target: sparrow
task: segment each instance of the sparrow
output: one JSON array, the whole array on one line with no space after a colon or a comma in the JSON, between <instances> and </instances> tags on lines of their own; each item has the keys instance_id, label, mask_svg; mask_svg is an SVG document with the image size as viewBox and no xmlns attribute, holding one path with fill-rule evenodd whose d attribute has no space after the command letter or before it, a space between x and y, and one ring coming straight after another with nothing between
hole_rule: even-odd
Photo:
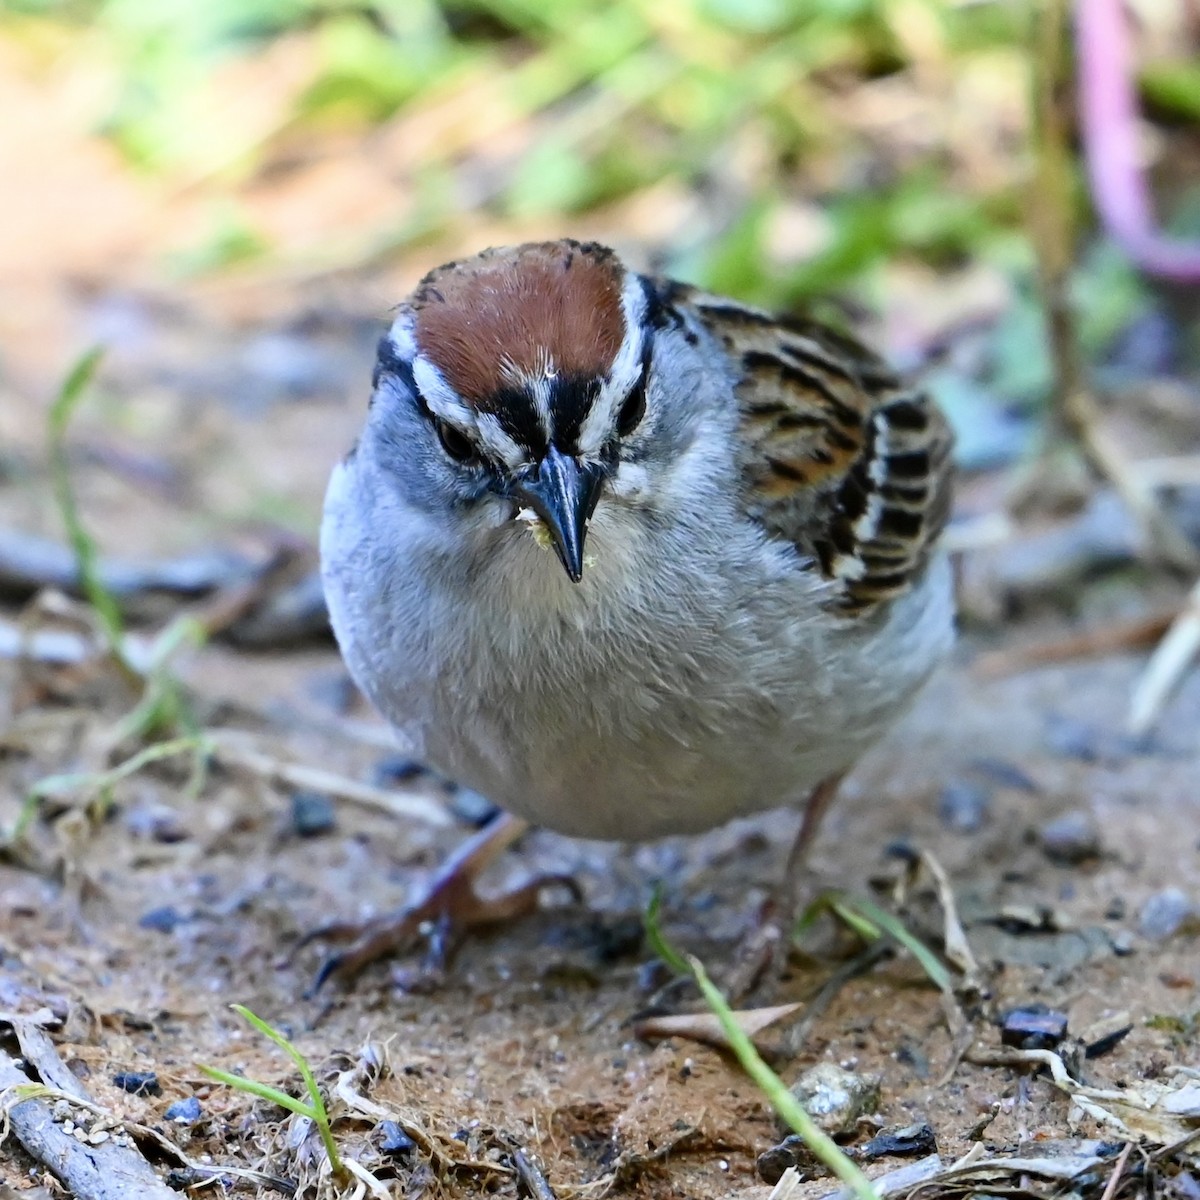
<instances>
[{"instance_id":1,"label":"sparrow","mask_svg":"<svg viewBox=\"0 0 1200 1200\"><path fill-rule=\"evenodd\" d=\"M774 937L787 925L807 851L840 779L900 716L953 643L952 575L937 541L950 509L952 436L940 410L855 339L804 317L780 316L629 268L606 246L563 240L491 249L431 271L402 305L379 345L366 427L329 482L321 533L322 573L333 629L352 678L394 728L404 752L491 799L508 814L464 844L412 905L366 926L321 930L357 944L327 960L317 981L348 974L433 926L445 932L512 916L536 905L543 879L505 896L485 900L474 889L475 876L531 822L573 836L628 842L697 832L758 811L791 804L805 813L781 893Z\"/></svg>"}]
</instances>

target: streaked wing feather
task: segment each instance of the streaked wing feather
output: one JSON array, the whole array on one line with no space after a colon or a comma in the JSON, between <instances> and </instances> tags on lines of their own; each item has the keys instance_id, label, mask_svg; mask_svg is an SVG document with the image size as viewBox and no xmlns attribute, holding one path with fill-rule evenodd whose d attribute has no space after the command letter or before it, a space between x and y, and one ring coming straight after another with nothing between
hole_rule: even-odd
<instances>
[{"instance_id":1,"label":"streaked wing feather","mask_svg":"<svg viewBox=\"0 0 1200 1200\"><path fill-rule=\"evenodd\" d=\"M839 584L835 605L846 613L864 613L904 592L917 579L950 512L952 435L943 414L925 393L907 387L885 363L857 341L813 321L772 315L693 291L685 299L741 368L737 392L741 416L742 468L747 507L764 528L812 557L826 576Z\"/></svg>"}]
</instances>

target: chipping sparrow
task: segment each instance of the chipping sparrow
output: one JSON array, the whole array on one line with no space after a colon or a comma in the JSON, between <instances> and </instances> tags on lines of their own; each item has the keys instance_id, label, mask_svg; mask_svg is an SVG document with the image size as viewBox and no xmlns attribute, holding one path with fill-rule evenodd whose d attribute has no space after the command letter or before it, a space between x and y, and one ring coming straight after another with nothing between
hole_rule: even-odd
<instances>
[{"instance_id":1,"label":"chipping sparrow","mask_svg":"<svg viewBox=\"0 0 1200 1200\"><path fill-rule=\"evenodd\" d=\"M353 678L395 728L407 751L522 818L570 835L627 841L698 831L762 809L811 801L790 869L792 877L838 780L896 719L952 643L952 593L949 566L934 546L950 506L950 432L939 410L855 341L811 321L782 318L629 269L606 247L563 241L491 250L431 272L403 305L380 345L371 406L360 441L331 476L321 536L324 581L335 633ZM469 843L423 903L371 928L356 950L330 961L324 974L354 969L412 932L418 919L449 913L470 922L495 914L471 891L470 878L524 826L511 820ZM536 900L536 884L500 905L503 914Z\"/></svg>"}]
</instances>

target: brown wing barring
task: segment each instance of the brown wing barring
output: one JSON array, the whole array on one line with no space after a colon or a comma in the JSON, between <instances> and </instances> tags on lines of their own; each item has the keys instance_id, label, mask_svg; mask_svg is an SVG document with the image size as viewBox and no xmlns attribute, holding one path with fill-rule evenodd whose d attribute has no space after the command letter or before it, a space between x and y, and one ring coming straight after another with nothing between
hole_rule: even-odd
<instances>
[{"instance_id":1,"label":"brown wing barring","mask_svg":"<svg viewBox=\"0 0 1200 1200\"><path fill-rule=\"evenodd\" d=\"M907 388L886 364L857 341L814 321L782 317L668 284L669 303L692 309L706 329L720 340L741 376L736 389L740 413L740 457L747 508L769 533L786 540L814 559L825 576L839 584L834 604L845 613L862 613L904 592L920 574L950 513L953 436L941 411L925 393Z\"/></svg>"}]
</instances>

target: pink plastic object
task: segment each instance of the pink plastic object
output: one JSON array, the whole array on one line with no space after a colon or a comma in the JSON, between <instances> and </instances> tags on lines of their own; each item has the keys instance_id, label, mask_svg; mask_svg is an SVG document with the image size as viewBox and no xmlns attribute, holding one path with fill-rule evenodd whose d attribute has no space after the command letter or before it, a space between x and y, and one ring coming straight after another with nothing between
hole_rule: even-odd
<instances>
[{"instance_id":1,"label":"pink plastic object","mask_svg":"<svg viewBox=\"0 0 1200 1200\"><path fill-rule=\"evenodd\" d=\"M1080 115L1086 162L1096 208L1106 229L1140 267L1148 273L1183 282L1200 282L1200 243L1167 238L1156 226L1146 179L1139 165L1137 149L1137 110L1128 24L1120 0L1076 0L1076 24Z\"/></svg>"}]
</instances>

